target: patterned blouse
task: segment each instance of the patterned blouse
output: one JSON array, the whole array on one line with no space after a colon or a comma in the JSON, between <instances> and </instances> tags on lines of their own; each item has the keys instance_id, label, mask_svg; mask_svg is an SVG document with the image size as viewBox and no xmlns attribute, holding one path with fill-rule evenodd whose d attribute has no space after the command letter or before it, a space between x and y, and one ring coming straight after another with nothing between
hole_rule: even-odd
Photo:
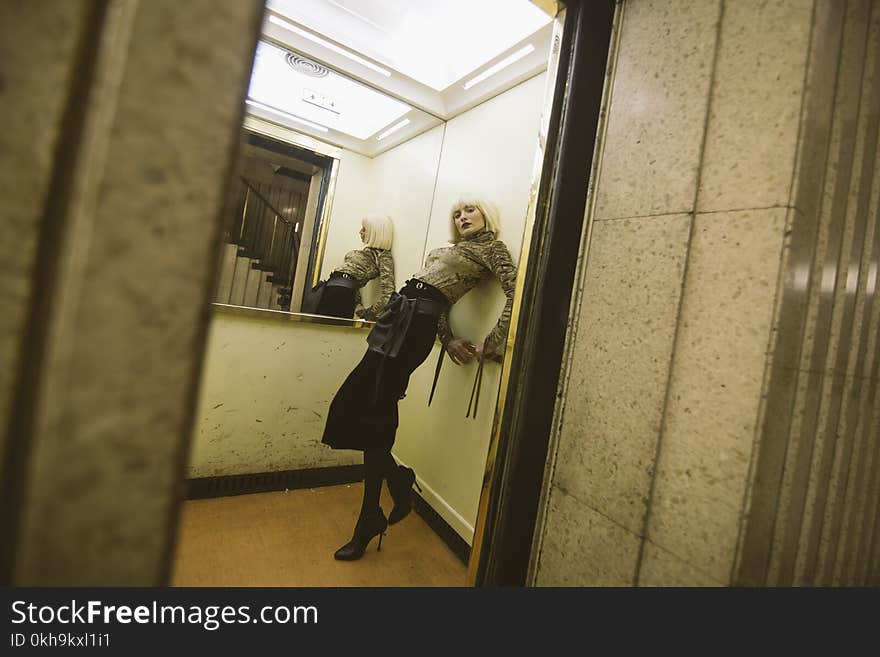
<instances>
[{"instance_id":1,"label":"patterned blouse","mask_svg":"<svg viewBox=\"0 0 880 657\"><path fill-rule=\"evenodd\" d=\"M380 292L378 298L374 304L359 313L364 319L373 320L383 311L395 289L394 262L390 250L367 247L362 249L349 252L345 255L343 264L333 271L348 274L360 282L361 287L374 278L379 278ZM361 302L360 290L357 290L357 303Z\"/></svg>"},{"instance_id":2,"label":"patterned blouse","mask_svg":"<svg viewBox=\"0 0 880 657\"><path fill-rule=\"evenodd\" d=\"M505 306L495 326L485 339L485 347L502 353L510 322L516 277L516 267L506 246L502 241L496 239L493 233L485 230L452 246L432 250L427 256L424 268L413 277L429 284L440 290L453 304L482 281L492 276L498 279L506 297ZM438 336L445 347L453 336L448 324L448 311L441 316L438 325Z\"/></svg>"}]
</instances>

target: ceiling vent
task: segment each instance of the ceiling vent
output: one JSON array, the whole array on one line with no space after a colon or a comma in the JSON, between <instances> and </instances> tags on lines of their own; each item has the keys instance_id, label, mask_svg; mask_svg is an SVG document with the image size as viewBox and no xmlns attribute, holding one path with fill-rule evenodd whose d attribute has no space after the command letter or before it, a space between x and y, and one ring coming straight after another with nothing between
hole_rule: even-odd
<instances>
[{"instance_id":1,"label":"ceiling vent","mask_svg":"<svg viewBox=\"0 0 880 657\"><path fill-rule=\"evenodd\" d=\"M328 68L318 63L294 53L287 53L286 60L289 66L299 73L316 78L322 78L327 76L330 72Z\"/></svg>"}]
</instances>

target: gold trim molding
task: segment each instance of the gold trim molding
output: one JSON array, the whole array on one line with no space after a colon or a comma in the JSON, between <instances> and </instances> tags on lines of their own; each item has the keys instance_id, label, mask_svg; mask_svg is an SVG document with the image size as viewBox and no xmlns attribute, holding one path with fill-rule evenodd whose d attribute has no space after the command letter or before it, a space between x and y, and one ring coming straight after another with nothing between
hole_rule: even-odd
<instances>
[{"instance_id":1,"label":"gold trim molding","mask_svg":"<svg viewBox=\"0 0 880 657\"><path fill-rule=\"evenodd\" d=\"M564 98L555 96L557 77L560 73L559 69L560 49L557 44L561 43L565 25L565 12L563 8L559 13L554 14L553 39L547 70L547 78L540 126L536 141L535 157L521 253L519 262L527 265L518 267L516 286L499 387L498 401L496 406L474 530L471 553L468 566L467 582L469 586L476 586L482 550L485 543L485 535L491 496L491 486L499 447L501 426L508 391L514 347L517 337L524 285L537 209L539 191L543 177L553 174L542 167L547 141L551 113L557 102L562 102Z\"/></svg>"}]
</instances>

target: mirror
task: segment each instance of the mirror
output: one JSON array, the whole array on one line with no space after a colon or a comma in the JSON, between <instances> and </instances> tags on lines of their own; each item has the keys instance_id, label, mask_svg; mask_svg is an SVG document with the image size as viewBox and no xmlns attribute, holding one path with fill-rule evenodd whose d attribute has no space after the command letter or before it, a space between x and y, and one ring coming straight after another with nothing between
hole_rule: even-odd
<instances>
[{"instance_id":1,"label":"mirror","mask_svg":"<svg viewBox=\"0 0 880 657\"><path fill-rule=\"evenodd\" d=\"M394 224L391 257L395 290L400 290L439 249L451 249L452 208L462 196L489 201L500 217L500 234L513 266L523 267L520 256L534 206L556 73L550 45L559 43L562 23L528 0L473 0L442 3L332 0L269 0L248 96L239 166L229 194L227 242L222 246L220 274L187 477L191 498L268 491L309 491L319 508L320 545L300 548L333 565L333 552L352 536L364 477L362 452L329 448L321 442L331 404L343 383L364 356L372 323L347 313L302 313L312 288L343 268L365 247L360 234L364 218L389 217ZM435 366L444 348L435 340L428 356L408 377L391 454L395 464L414 470L419 489L412 517L391 528L380 557L395 553L392 542L421 546L396 553L407 562L400 572L419 573L415 581L399 582L389 569L370 583L435 585L437 564L425 563L417 556L423 548L448 565L449 583L463 586L485 473L502 366L493 360L456 365L447 358L435 386ZM489 271L448 309L451 334L478 346L494 328L509 299L498 276ZM233 584L201 563L197 538L189 538L187 514L199 514L196 506L185 508L176 582ZM345 571L325 570L313 577L307 569L276 585L345 585ZM382 298L381 275L361 286L359 304L369 308ZM382 505L387 514L396 503L382 486ZM308 521L294 513L289 522Z\"/></svg>"}]
</instances>

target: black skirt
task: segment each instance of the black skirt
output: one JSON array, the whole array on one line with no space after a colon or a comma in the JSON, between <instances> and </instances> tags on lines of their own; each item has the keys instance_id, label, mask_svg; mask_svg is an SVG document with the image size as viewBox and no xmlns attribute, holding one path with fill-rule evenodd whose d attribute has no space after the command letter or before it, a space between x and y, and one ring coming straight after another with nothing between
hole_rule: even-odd
<instances>
[{"instance_id":1,"label":"black skirt","mask_svg":"<svg viewBox=\"0 0 880 657\"><path fill-rule=\"evenodd\" d=\"M391 357L368 349L359 363L346 378L331 402L321 442L335 449L353 449L358 450L389 449L393 446L398 425L398 401L405 395L411 373L430 355L435 341L438 318L432 315L416 313L413 317L397 356ZM416 289L414 282L409 282L399 293L410 298L425 297L443 303L448 303L445 297L435 288L422 284L422 289Z\"/></svg>"}]
</instances>

